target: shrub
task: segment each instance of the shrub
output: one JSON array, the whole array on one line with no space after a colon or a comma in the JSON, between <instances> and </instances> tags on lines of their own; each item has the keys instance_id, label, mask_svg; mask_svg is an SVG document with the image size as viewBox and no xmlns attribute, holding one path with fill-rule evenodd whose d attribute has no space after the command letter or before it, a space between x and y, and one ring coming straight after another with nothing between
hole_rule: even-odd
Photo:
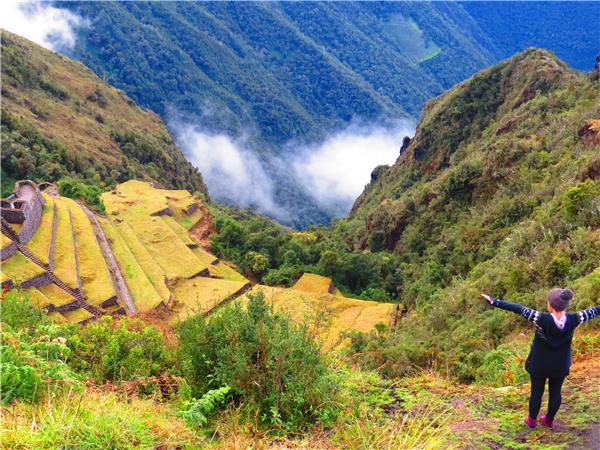
<instances>
[{"instance_id":1,"label":"shrub","mask_svg":"<svg viewBox=\"0 0 600 450\"><path fill-rule=\"evenodd\" d=\"M568 189L564 195L563 206L566 216L570 220L584 224L582 225L596 226L600 223L600 184L590 179L588 179Z\"/></svg>"},{"instance_id":2,"label":"shrub","mask_svg":"<svg viewBox=\"0 0 600 450\"><path fill-rule=\"evenodd\" d=\"M8 327L2 330L2 342L0 346L0 387L0 403L5 405L14 399L19 398L29 402L35 402L41 399L45 393L59 391L71 386L76 386L81 379L65 364L70 352L63 339L57 338L51 340L47 334L43 334L34 338L22 332L16 332Z\"/></svg>"},{"instance_id":3,"label":"shrub","mask_svg":"<svg viewBox=\"0 0 600 450\"><path fill-rule=\"evenodd\" d=\"M247 269L254 275L261 275L268 269L269 263L268 258L262 254L254 251L251 251L246 254L245 261L245 265Z\"/></svg>"},{"instance_id":4,"label":"shrub","mask_svg":"<svg viewBox=\"0 0 600 450\"><path fill-rule=\"evenodd\" d=\"M309 334L307 326L298 326L282 315L274 313L265 301L264 294L248 295L248 305L244 307L237 303L223 310L208 320L199 315L179 324L178 331L182 369L195 397L201 397L214 389L229 386L234 397L242 402L243 409L248 415L277 428L293 429L327 416L323 411L334 412L333 400L337 391L337 385L328 374L328 370L317 345Z\"/></svg>"},{"instance_id":5,"label":"shrub","mask_svg":"<svg viewBox=\"0 0 600 450\"><path fill-rule=\"evenodd\" d=\"M163 335L158 329L144 324L141 320L124 318L117 320L105 315L99 320L82 327L75 324L62 327L62 331L67 338L67 344L72 351L68 361L71 366L80 373L93 379L97 382L131 380L142 377L153 376L172 371L175 366L173 356L168 352Z\"/></svg>"},{"instance_id":6,"label":"shrub","mask_svg":"<svg viewBox=\"0 0 600 450\"><path fill-rule=\"evenodd\" d=\"M13 290L6 294L1 302L2 332L0 343L0 403L5 405L15 399L22 399L29 402L35 402L41 399L45 393L52 392L78 385L79 378L66 364L70 351L62 337L52 339L50 335L53 327L43 313L31 308L28 298L19 291Z\"/></svg>"},{"instance_id":7,"label":"shrub","mask_svg":"<svg viewBox=\"0 0 600 450\"><path fill-rule=\"evenodd\" d=\"M514 384L526 382L528 378L527 374L524 368L523 356L519 356L524 352L518 352L506 346L500 346L485 355L483 359L483 364L477 369L476 376L476 381L480 383L501 386L509 384Z\"/></svg>"},{"instance_id":8,"label":"shrub","mask_svg":"<svg viewBox=\"0 0 600 450\"><path fill-rule=\"evenodd\" d=\"M22 291L18 289L12 289L10 290L3 288L2 300L0 303L0 318L2 323L8 325L12 330L19 331L23 331L27 333L32 333L37 326L51 323L45 313L31 306L28 296Z\"/></svg>"},{"instance_id":9,"label":"shrub","mask_svg":"<svg viewBox=\"0 0 600 450\"><path fill-rule=\"evenodd\" d=\"M184 408L178 415L186 420L190 423L201 426L205 426L208 422L208 420L214 413L218 405L224 404L227 396L231 390L230 386L224 386L224 387L206 392L201 398L188 400L184 404Z\"/></svg>"},{"instance_id":10,"label":"shrub","mask_svg":"<svg viewBox=\"0 0 600 450\"><path fill-rule=\"evenodd\" d=\"M101 213L105 213L105 208L100 196L101 196L102 190L96 185L83 182L70 177L64 177L58 181L58 185L60 194L66 197L83 200L89 206Z\"/></svg>"},{"instance_id":11,"label":"shrub","mask_svg":"<svg viewBox=\"0 0 600 450\"><path fill-rule=\"evenodd\" d=\"M299 268L295 267L287 266L283 266L277 269L270 269L267 273L263 278L263 282L268 285L282 285L289 286L296 281L302 272Z\"/></svg>"}]
</instances>

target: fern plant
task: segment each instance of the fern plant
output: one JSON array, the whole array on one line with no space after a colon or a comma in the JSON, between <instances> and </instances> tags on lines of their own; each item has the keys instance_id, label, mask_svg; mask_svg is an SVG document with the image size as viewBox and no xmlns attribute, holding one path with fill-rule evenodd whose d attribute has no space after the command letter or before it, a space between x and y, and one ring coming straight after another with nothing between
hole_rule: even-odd
<instances>
[{"instance_id":1,"label":"fern plant","mask_svg":"<svg viewBox=\"0 0 600 450\"><path fill-rule=\"evenodd\" d=\"M184 409L179 412L178 416L185 419L190 423L200 426L204 426L208 423L208 419L213 415L217 407L224 404L227 396L231 392L231 387L227 385L220 388L211 390L207 392L199 399L192 399L184 403Z\"/></svg>"}]
</instances>

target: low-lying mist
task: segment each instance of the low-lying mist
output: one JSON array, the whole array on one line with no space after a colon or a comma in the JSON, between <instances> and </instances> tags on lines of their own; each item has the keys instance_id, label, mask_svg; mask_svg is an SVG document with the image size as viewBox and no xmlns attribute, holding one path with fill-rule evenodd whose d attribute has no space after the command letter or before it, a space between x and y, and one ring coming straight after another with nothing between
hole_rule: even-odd
<instances>
[{"instance_id":1,"label":"low-lying mist","mask_svg":"<svg viewBox=\"0 0 600 450\"><path fill-rule=\"evenodd\" d=\"M288 217L286 211L278 206L275 200L272 180L263 167L263 165L252 151L248 149L245 139L236 139L223 134L212 134L201 130L191 124L176 124L170 123L170 128L174 133L175 139L190 162L200 170L208 187L211 197L220 201L242 207L249 207L283 222L288 222Z\"/></svg>"},{"instance_id":2,"label":"low-lying mist","mask_svg":"<svg viewBox=\"0 0 600 450\"><path fill-rule=\"evenodd\" d=\"M382 164L392 164L398 157L403 137L414 135L415 125L408 121L400 121L388 127L360 125L351 125L339 132L333 134L317 145L293 149L293 167L304 189L308 193L325 209L334 217L339 217L348 213L353 203L370 180L370 174L375 167Z\"/></svg>"},{"instance_id":3,"label":"low-lying mist","mask_svg":"<svg viewBox=\"0 0 600 450\"><path fill-rule=\"evenodd\" d=\"M372 170L379 165L393 163L398 156L403 137L414 134L414 123L402 121L387 127L352 124L343 130L333 133L320 143L308 145L287 144L272 165L289 168L289 175L330 217L339 217L348 213L354 201L369 181ZM201 172L213 198L224 203L250 208L288 224L294 212L285 209L276 197L272 175L265 165L249 147L246 139L208 132L192 124L180 121L168 123L177 143L187 157Z\"/></svg>"}]
</instances>

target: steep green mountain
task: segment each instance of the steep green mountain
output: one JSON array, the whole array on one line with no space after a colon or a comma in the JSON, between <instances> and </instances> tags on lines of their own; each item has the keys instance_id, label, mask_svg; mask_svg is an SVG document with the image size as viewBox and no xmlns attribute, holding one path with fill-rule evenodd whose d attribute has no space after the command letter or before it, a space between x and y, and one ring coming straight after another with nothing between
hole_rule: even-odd
<instances>
[{"instance_id":1,"label":"steep green mountain","mask_svg":"<svg viewBox=\"0 0 600 450\"><path fill-rule=\"evenodd\" d=\"M138 106L122 92L108 85L82 64L49 51L25 39L2 29L2 159L3 187L12 188L11 179L31 179L37 181L56 181L68 175L102 187L133 178L152 181L158 185L207 193L201 174L187 161L175 144L159 116Z\"/></svg>"},{"instance_id":2,"label":"steep green mountain","mask_svg":"<svg viewBox=\"0 0 600 450\"><path fill-rule=\"evenodd\" d=\"M519 322L506 314L487 311L478 296L481 291L543 309L547 292L553 286L572 286L576 293L574 308L596 304L600 294L600 92L598 67L592 74L576 73L546 50L530 49L481 72L426 104L415 136L394 165L375 168L371 182L357 200L349 217L335 221L331 228L313 227L301 233L290 233L258 218L231 215L216 221L217 234L212 240L215 251L254 271L253 276L268 284L292 284L305 270L329 276L343 292L364 298L392 299L402 304L408 319L393 333L356 338L356 352L364 355L363 363L381 367L391 376L410 371L413 366L447 365L450 372L468 381L478 378L487 354L519 327Z\"/></svg>"},{"instance_id":3,"label":"steep green mountain","mask_svg":"<svg viewBox=\"0 0 600 450\"><path fill-rule=\"evenodd\" d=\"M513 319L485 311L478 298L479 292L487 292L544 309L546 292L553 286L573 285L578 307L597 303L600 293L600 147L598 114L600 103L598 66L591 75L574 72L546 50L530 49L476 75L426 104L416 135L394 165L374 170L373 180L356 202L350 217L336 228L358 249L387 254L400 262L398 299L413 311L411 328L403 329L387 343L393 351L423 363L431 359L444 359L459 374L468 379L474 377L474 369L483 363L483 356L516 326ZM405 342L419 343L402 349ZM400 370L391 359L388 366Z\"/></svg>"},{"instance_id":4,"label":"steep green mountain","mask_svg":"<svg viewBox=\"0 0 600 450\"><path fill-rule=\"evenodd\" d=\"M597 8L592 3L522 4L430 2L60 2L89 21L91 26L80 28L73 55L143 105L161 114L173 131L178 131L181 124L191 123L203 131L226 134L243 141L273 181L273 200L285 213L277 218L297 227L328 221L333 213L316 200L286 162L307 142L316 142L354 121L385 126L403 117L417 118L425 102L484 67L529 46L549 47L578 68L589 68L591 54L599 49L592 29L584 23ZM214 183L213 196L230 204L247 204ZM194 161L202 167L203 158L195 156Z\"/></svg>"}]
</instances>

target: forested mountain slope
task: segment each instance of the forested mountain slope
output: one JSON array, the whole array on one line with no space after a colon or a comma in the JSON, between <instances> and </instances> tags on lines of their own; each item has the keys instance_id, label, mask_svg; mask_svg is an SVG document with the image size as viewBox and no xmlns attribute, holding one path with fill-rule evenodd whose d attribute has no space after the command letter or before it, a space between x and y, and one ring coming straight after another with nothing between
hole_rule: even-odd
<instances>
[{"instance_id":1,"label":"forested mountain slope","mask_svg":"<svg viewBox=\"0 0 600 450\"><path fill-rule=\"evenodd\" d=\"M159 116L138 106L122 92L108 85L82 64L49 51L6 30L2 30L2 160L3 184L11 188L11 179L31 179L37 181L55 181L69 175L103 187L133 178L148 180L163 186L207 193L201 174L185 158L175 144Z\"/></svg>"},{"instance_id":2,"label":"forested mountain slope","mask_svg":"<svg viewBox=\"0 0 600 450\"><path fill-rule=\"evenodd\" d=\"M540 47L550 49L561 59L576 69L588 71L593 67L593 58L600 50L600 3L588 1L568 2L561 1L555 2L532 1L526 2L488 1L466 1L459 3L485 32L492 42L494 47L491 51L499 58L505 58L528 47Z\"/></svg>"},{"instance_id":3,"label":"forested mountain slope","mask_svg":"<svg viewBox=\"0 0 600 450\"><path fill-rule=\"evenodd\" d=\"M457 5L373 4L191 2L129 3L77 3L71 6L74 11L93 20L93 26L81 30L74 55L98 73L106 73L110 81L127 92L137 101L162 115L171 107L199 117L204 125L234 133L243 128L254 132L267 144L276 145L292 139L317 137L326 128L345 123L354 116L372 119L417 115L426 99L492 61L483 37L474 22Z\"/></svg>"},{"instance_id":4,"label":"forested mountain slope","mask_svg":"<svg viewBox=\"0 0 600 450\"><path fill-rule=\"evenodd\" d=\"M357 248L388 255L398 261L399 299L413 311L411 328L402 329L392 342L419 342L414 346L389 345L414 361L443 358L464 378L474 377L473 369L482 363L483 355L516 325L510 318L485 312L477 297L483 291L543 309L547 290L553 286L573 285L578 307L597 303L600 293L600 148L599 129L600 97L598 65L592 74L575 73L549 52L532 48L475 75L426 105L414 139L392 167L378 167L371 183L357 200L350 218L337 224L338 232Z\"/></svg>"},{"instance_id":5,"label":"forested mountain slope","mask_svg":"<svg viewBox=\"0 0 600 450\"><path fill-rule=\"evenodd\" d=\"M384 127L400 118L416 117L427 99L493 62L493 56L486 48L487 39L461 7L451 4L398 3L152 2L76 2L61 4L90 21L90 26L81 28L72 55L127 93L140 104L160 114L174 131L183 124L190 124L205 132L225 134L241 140L258 159L273 185L275 203L289 216L285 223L299 227L329 221L331 212L319 204L287 163L306 142L319 142L330 133L356 121ZM214 191L214 197L236 204L237 199Z\"/></svg>"},{"instance_id":6,"label":"forested mountain slope","mask_svg":"<svg viewBox=\"0 0 600 450\"><path fill-rule=\"evenodd\" d=\"M316 200L286 162L307 142L316 142L354 121L375 123L382 128L401 117L417 118L426 101L481 69L531 45L555 50L578 68L590 68L590 56L598 50L594 32L587 23L598 7L592 3L562 4L529 3L525 6L501 3L405 2L266 2L75 2L62 4L91 22L89 26L80 28L73 55L140 103L168 119L172 132L183 123L191 124L203 131L223 133L241 139L259 159L273 185L275 204L287 213L286 223L299 227L328 221L332 213ZM216 191L215 196L234 204L240 200Z\"/></svg>"}]
</instances>

